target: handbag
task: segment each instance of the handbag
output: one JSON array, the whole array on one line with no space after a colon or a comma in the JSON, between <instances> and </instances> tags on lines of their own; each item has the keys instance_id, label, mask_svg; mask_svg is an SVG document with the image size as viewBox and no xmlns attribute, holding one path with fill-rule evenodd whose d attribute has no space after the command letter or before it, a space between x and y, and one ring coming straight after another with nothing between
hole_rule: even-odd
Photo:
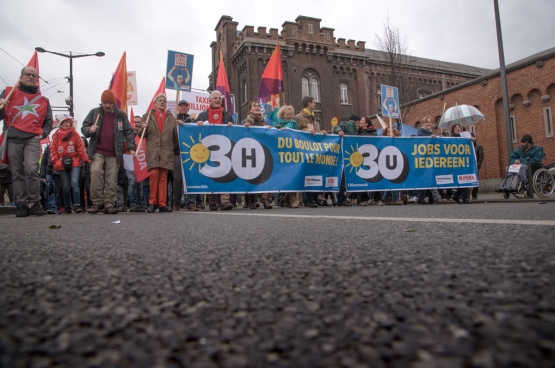
<instances>
[{"instance_id":1,"label":"handbag","mask_svg":"<svg viewBox=\"0 0 555 368\"><path fill-rule=\"evenodd\" d=\"M66 157L62 158L62 164L64 168L64 170L69 171L72 169L73 165L73 159L70 157Z\"/></svg>"}]
</instances>

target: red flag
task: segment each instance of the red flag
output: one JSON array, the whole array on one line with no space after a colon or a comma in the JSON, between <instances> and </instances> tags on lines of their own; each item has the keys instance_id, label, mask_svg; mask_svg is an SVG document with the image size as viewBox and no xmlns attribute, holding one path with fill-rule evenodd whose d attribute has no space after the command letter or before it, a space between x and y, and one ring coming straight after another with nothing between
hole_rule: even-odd
<instances>
[{"instance_id":1,"label":"red flag","mask_svg":"<svg viewBox=\"0 0 555 368\"><path fill-rule=\"evenodd\" d=\"M149 177L150 173L149 174L148 167L146 161L145 143L145 139L143 137L141 144L141 146L137 153L137 155L134 160L134 169L135 175L137 182L141 182ZM136 135L135 142L136 147L139 147L139 141L142 139Z\"/></svg>"},{"instance_id":2,"label":"red flag","mask_svg":"<svg viewBox=\"0 0 555 368\"><path fill-rule=\"evenodd\" d=\"M133 122L134 116L134 112L132 107L129 109L131 110L130 113L130 122Z\"/></svg>"},{"instance_id":3,"label":"red flag","mask_svg":"<svg viewBox=\"0 0 555 368\"><path fill-rule=\"evenodd\" d=\"M220 61L218 69L218 73L216 85L216 89L222 94L224 106L225 110L232 115L234 114L234 110L231 97L230 89L224 63L223 58L222 52L220 50Z\"/></svg>"},{"instance_id":4,"label":"red flag","mask_svg":"<svg viewBox=\"0 0 555 368\"><path fill-rule=\"evenodd\" d=\"M126 57L126 52L124 52L121 58L117 68L112 78L109 89L114 93L116 100L116 107L123 111L127 114L127 80Z\"/></svg>"},{"instance_id":5,"label":"red flag","mask_svg":"<svg viewBox=\"0 0 555 368\"><path fill-rule=\"evenodd\" d=\"M165 77L163 77L161 82L160 85L154 95L148 107L147 111L149 111L154 108L154 99L157 95L162 94L166 94L165 83Z\"/></svg>"},{"instance_id":6,"label":"red flag","mask_svg":"<svg viewBox=\"0 0 555 368\"><path fill-rule=\"evenodd\" d=\"M280 105L279 98L279 94L283 92L283 81L280 50L279 41L266 67L261 79L258 94L258 99L261 105L264 109L264 115L267 121L270 125L274 125L279 120L277 114Z\"/></svg>"},{"instance_id":7,"label":"red flag","mask_svg":"<svg viewBox=\"0 0 555 368\"><path fill-rule=\"evenodd\" d=\"M27 65L28 67L32 67L36 70L38 75L40 76L38 60L38 55L37 51L35 51L32 57L29 61ZM40 78L37 78L38 93L40 94Z\"/></svg>"}]
</instances>

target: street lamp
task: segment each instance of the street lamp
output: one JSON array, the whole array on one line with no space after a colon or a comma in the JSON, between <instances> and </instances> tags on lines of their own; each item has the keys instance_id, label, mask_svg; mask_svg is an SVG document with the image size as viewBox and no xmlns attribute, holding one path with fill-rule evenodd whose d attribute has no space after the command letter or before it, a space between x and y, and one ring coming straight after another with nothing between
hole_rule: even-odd
<instances>
[{"instance_id":1,"label":"street lamp","mask_svg":"<svg viewBox=\"0 0 555 368\"><path fill-rule=\"evenodd\" d=\"M70 115L74 117L73 92L73 68L72 63L73 59L78 58L84 57L93 56L101 57L105 55L105 53L100 51L94 54L75 54L71 51L67 54L45 50L44 48L40 47L36 47L35 50L41 53L49 53L57 55L64 57L69 58L70 64L70 71L68 79L69 81L69 88L70 88L69 92L70 96L68 101L66 98L66 102L69 106L68 110Z\"/></svg>"}]
</instances>

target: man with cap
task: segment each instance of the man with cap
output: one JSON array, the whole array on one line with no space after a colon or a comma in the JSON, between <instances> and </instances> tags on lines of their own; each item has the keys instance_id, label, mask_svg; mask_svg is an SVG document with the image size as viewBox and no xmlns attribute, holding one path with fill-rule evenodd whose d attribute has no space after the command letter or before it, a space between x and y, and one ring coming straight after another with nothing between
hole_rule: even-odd
<instances>
[{"instance_id":1,"label":"man with cap","mask_svg":"<svg viewBox=\"0 0 555 368\"><path fill-rule=\"evenodd\" d=\"M527 134L522 137L521 142L519 147L513 151L509 158L509 165L521 165L518 174L521 180L525 182L527 181L528 158L530 160L530 164L541 164L542 161L545 155L542 147L533 143L532 135ZM498 192L511 192L516 189L516 185L510 184L509 186L507 178L515 175L507 171L507 175L500 189L496 190Z\"/></svg>"},{"instance_id":2,"label":"man with cap","mask_svg":"<svg viewBox=\"0 0 555 368\"><path fill-rule=\"evenodd\" d=\"M46 215L46 211L42 207L40 203L40 186L39 163L41 151L40 141L49 135L52 128L52 113L49 100L41 95L38 86L38 71L31 67L24 67L21 72L19 83L13 92L9 100L0 99L0 105L4 107L0 112L0 120L4 119L4 136L7 146L6 150L10 168L13 178L13 189L19 208L16 217L26 217L30 215L41 216Z\"/></svg>"},{"instance_id":3,"label":"man with cap","mask_svg":"<svg viewBox=\"0 0 555 368\"><path fill-rule=\"evenodd\" d=\"M124 140L126 141L130 154L135 155L135 134L124 111L117 109L115 105L115 95L111 90L106 90L102 93L100 107L91 110L83 122L82 132L85 137L90 138L88 152L88 156L92 160L91 171L91 200L93 205L87 212L93 214L97 214L103 205L105 214L117 214L119 210L115 209L118 168L123 164Z\"/></svg>"},{"instance_id":4,"label":"man with cap","mask_svg":"<svg viewBox=\"0 0 555 368\"><path fill-rule=\"evenodd\" d=\"M334 126L333 133L338 135L342 138L346 135L357 135L361 119L357 114L352 114L348 122L342 122L335 127ZM346 190L345 175L343 171L340 187L340 190L337 196L337 206L351 206L352 204L347 201Z\"/></svg>"},{"instance_id":5,"label":"man with cap","mask_svg":"<svg viewBox=\"0 0 555 368\"><path fill-rule=\"evenodd\" d=\"M173 202L172 211L179 211L183 192L182 160L181 161L179 143L177 140L174 144L174 160L173 183L173 193L172 204ZM178 125L181 125L185 123L193 123L194 121L188 113L189 109L189 103L185 100L180 100L178 103L178 109L177 117ZM186 206L187 210L192 211L199 211L195 204L196 195L192 195L187 195L186 198L187 205Z\"/></svg>"}]
</instances>

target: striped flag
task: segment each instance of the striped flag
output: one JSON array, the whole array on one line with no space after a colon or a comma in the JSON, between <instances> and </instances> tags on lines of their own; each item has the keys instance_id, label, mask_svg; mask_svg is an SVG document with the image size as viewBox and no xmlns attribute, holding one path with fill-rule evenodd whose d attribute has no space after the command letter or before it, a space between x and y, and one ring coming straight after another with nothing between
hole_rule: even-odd
<instances>
[{"instance_id":1,"label":"striped flag","mask_svg":"<svg viewBox=\"0 0 555 368\"><path fill-rule=\"evenodd\" d=\"M224 63L223 58L222 52L220 50L220 63L218 69L218 73L216 85L216 89L222 94L223 99L223 103L224 109L232 115L234 114L234 108L232 102L231 96L230 89Z\"/></svg>"}]
</instances>

